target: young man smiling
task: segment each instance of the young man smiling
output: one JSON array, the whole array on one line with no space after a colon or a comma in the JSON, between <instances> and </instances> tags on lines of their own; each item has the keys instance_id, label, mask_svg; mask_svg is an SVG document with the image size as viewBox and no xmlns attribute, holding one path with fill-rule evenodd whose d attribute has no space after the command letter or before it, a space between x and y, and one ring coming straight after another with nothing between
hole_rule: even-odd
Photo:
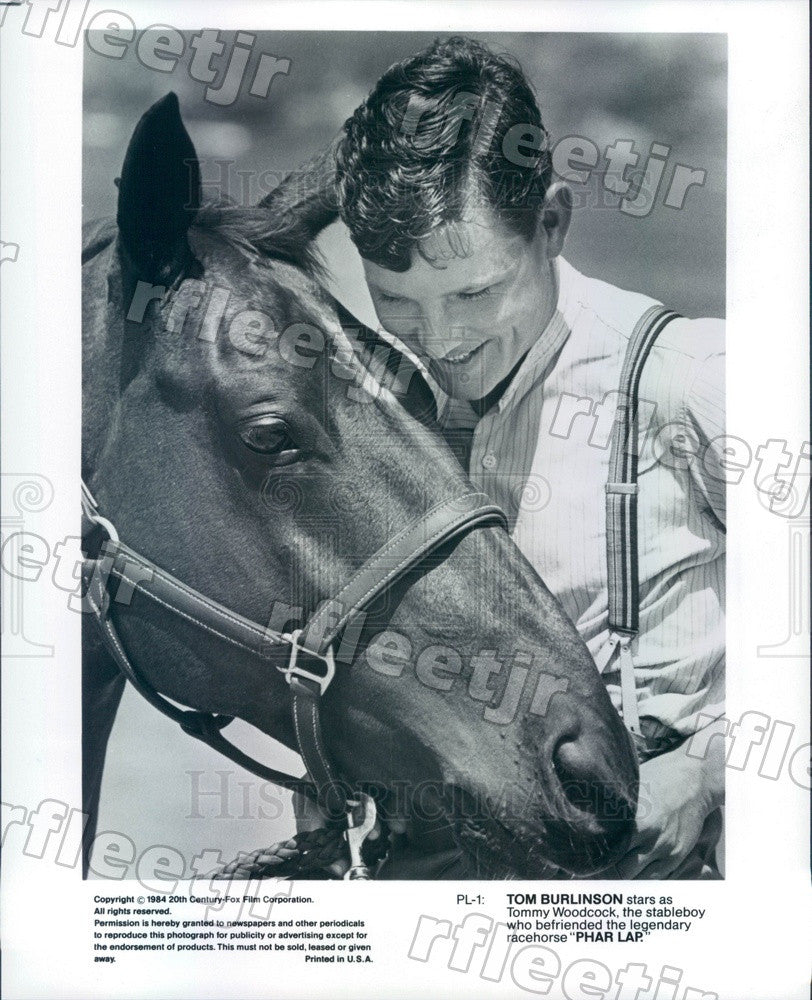
<instances>
[{"instance_id":1,"label":"young man smiling","mask_svg":"<svg viewBox=\"0 0 812 1000\"><path fill-rule=\"evenodd\" d=\"M691 736L723 713L725 470L718 443L724 431L724 335L721 321L674 318L658 334L639 377L641 426L637 460L638 494L634 555L639 567L639 631L626 650L610 629L605 486L610 478L610 436L630 337L658 302L582 275L562 257L572 203L567 185L553 181L548 139L534 95L518 66L471 39L445 40L390 68L345 125L336 151L338 208L362 259L367 283L381 326L421 359L434 381L440 423L475 483L500 503L509 515L514 539L569 615L594 657L616 706L629 712L629 681L624 702L621 659L633 662L631 697L640 722L641 806L631 851L613 874L628 878L718 878L714 854L721 827L723 741L709 741L701 758L685 752Z\"/></svg>"}]
</instances>

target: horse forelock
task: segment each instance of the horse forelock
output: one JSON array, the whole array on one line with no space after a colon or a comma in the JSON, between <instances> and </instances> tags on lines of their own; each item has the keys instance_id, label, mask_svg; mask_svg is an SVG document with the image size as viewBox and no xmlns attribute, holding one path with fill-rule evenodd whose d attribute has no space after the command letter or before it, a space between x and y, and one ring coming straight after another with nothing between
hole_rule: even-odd
<instances>
[{"instance_id":1,"label":"horse forelock","mask_svg":"<svg viewBox=\"0 0 812 1000\"><path fill-rule=\"evenodd\" d=\"M291 213L270 212L261 208L244 208L230 204L212 203L200 208L189 234L193 255L200 260L204 280L222 280L225 285L241 285L250 296L261 299L263 284L272 290L273 311L291 315L273 315L274 324L281 330L286 319L292 322L306 320L326 334L328 354L340 363L344 370L352 369L358 381L379 404L399 408L403 405L389 387L382 373L360 345L349 336L338 319L335 302L321 283L325 270L317 249L312 246L310 235ZM103 251L115 243L118 228L113 220L102 220L84 228L83 263L95 262ZM183 281L180 275L157 305L164 324ZM172 351L172 355L185 369L188 364L188 353ZM205 373L199 369L195 381ZM217 337L220 344L228 338Z\"/></svg>"},{"instance_id":2,"label":"horse forelock","mask_svg":"<svg viewBox=\"0 0 812 1000\"><path fill-rule=\"evenodd\" d=\"M273 212L258 206L246 208L233 204L219 202L203 204L195 217L194 227L217 236L247 260L260 265L269 265L276 261L282 261L303 269L315 279L323 277L326 267L313 241L313 234L303 217L292 212Z\"/></svg>"},{"instance_id":3,"label":"horse forelock","mask_svg":"<svg viewBox=\"0 0 812 1000\"><path fill-rule=\"evenodd\" d=\"M325 276L326 268L317 249L311 244L309 231L291 214L272 213L259 208L244 209L231 205L218 203L205 205L196 216L194 229L203 237L221 241L250 266L259 282L269 281L280 298L294 301L298 310L327 336L328 353L347 369L352 368L359 380L375 399L397 407L401 405L359 345L353 342L338 319L335 302L321 283ZM214 258L207 255L207 264Z\"/></svg>"}]
</instances>

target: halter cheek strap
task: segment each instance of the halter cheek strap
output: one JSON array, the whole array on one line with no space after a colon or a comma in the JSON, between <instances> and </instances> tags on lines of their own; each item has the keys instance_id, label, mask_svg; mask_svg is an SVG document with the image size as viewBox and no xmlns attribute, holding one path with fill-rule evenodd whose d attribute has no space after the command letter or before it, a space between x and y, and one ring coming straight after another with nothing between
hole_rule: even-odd
<instances>
[{"instance_id":1,"label":"halter cheek strap","mask_svg":"<svg viewBox=\"0 0 812 1000\"><path fill-rule=\"evenodd\" d=\"M83 559L84 596L97 622L104 644L121 671L146 700L188 733L261 778L316 799L330 814L348 811L348 796L324 746L319 714L320 700L335 675L334 645L347 626L407 572L419 566L427 555L476 527L507 526L506 516L484 493L470 492L439 502L417 521L398 532L357 570L332 601L325 602L304 628L290 633L278 632L244 617L195 590L121 542L112 523L101 516L94 497L82 483L83 538L99 530L106 538L97 556ZM116 597L124 591L128 600L136 591L191 625L276 667L286 678L291 690L294 729L298 746L311 780L302 780L262 764L242 752L221 734L234 717L180 708L158 693L141 675L127 652L111 615L111 604L116 606L116 616L126 613L127 603L112 598L111 581L118 581Z\"/></svg>"}]
</instances>

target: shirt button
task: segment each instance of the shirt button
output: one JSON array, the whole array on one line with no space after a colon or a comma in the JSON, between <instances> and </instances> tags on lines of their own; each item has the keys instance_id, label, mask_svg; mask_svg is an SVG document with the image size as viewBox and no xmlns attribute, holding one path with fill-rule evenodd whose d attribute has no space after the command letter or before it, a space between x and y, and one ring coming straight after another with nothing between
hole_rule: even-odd
<instances>
[{"instance_id":1,"label":"shirt button","mask_svg":"<svg viewBox=\"0 0 812 1000\"><path fill-rule=\"evenodd\" d=\"M484 456L482 460L482 464L485 469L492 470L497 467L497 460L496 455L492 453L489 453Z\"/></svg>"}]
</instances>

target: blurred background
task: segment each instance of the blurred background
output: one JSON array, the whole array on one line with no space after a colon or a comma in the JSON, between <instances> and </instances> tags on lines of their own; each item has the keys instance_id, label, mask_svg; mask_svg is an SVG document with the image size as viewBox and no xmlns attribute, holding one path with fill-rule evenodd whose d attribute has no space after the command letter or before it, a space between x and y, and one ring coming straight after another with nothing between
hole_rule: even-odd
<instances>
[{"instance_id":1,"label":"blurred background","mask_svg":"<svg viewBox=\"0 0 812 1000\"><path fill-rule=\"evenodd\" d=\"M566 135L587 138L601 151L598 166L587 185L574 185L577 205L564 256L581 272L651 295L688 316L725 314L726 43L725 35L667 34L471 34L518 60L535 89L553 146ZM190 76L192 32L184 35L184 53L168 72L149 67L139 60L137 38L118 59L85 49L83 198L85 220L115 214L115 184L132 130L145 109L171 89L178 94L185 123L196 146L209 195L226 194L242 203L256 203L286 172L326 146L387 67L429 44L437 35L424 33L252 32L253 42L235 46L235 32L217 32L224 51L209 62L215 77L207 84ZM287 796L272 791L181 733L128 688L111 740L99 828L127 833L139 852L151 844L171 844L189 860L205 848L222 851L224 861L289 834L294 826ZM599 174L605 148L620 140L632 141L643 170L652 142L668 148L662 182L648 214L638 218L620 211L617 197L605 197ZM374 322L355 250L338 223L320 241L333 276L332 289L363 321ZM676 165L706 172L703 184L689 188L681 209L664 204ZM273 76L266 97L249 93L263 53L291 61L288 72ZM250 46L243 84L232 103L218 105L211 97L228 101L229 58ZM297 757L243 733L254 751L279 766L297 766Z\"/></svg>"},{"instance_id":2,"label":"blurred background","mask_svg":"<svg viewBox=\"0 0 812 1000\"><path fill-rule=\"evenodd\" d=\"M725 168L726 164L726 41L724 35L602 34L472 35L517 59L535 88L544 121L554 144L564 136L586 136L602 153L590 185L575 185L577 195L603 191L598 179L604 149L618 140L633 140L642 169L652 142L670 147L661 187L649 215L637 219L618 210L616 197L603 206L578 209L567 243L567 258L584 273L649 294L687 315L724 315ZM113 180L119 173L129 136L142 113L170 89L178 94L184 119L203 163L204 177L237 200L255 202L284 174L330 142L385 69L428 44L436 35L421 33L257 33L245 72L246 84L232 104L221 107L206 98L207 87L219 88L225 77L235 33L219 32L226 51L210 61L218 76L208 85L192 78L187 69L194 52L189 45L171 73L149 69L138 60L134 42L118 60L85 50L84 208L86 220L116 212ZM706 171L704 184L690 188L681 210L663 204L676 164ZM289 72L274 76L266 98L248 93L262 52L290 61Z\"/></svg>"}]
</instances>

